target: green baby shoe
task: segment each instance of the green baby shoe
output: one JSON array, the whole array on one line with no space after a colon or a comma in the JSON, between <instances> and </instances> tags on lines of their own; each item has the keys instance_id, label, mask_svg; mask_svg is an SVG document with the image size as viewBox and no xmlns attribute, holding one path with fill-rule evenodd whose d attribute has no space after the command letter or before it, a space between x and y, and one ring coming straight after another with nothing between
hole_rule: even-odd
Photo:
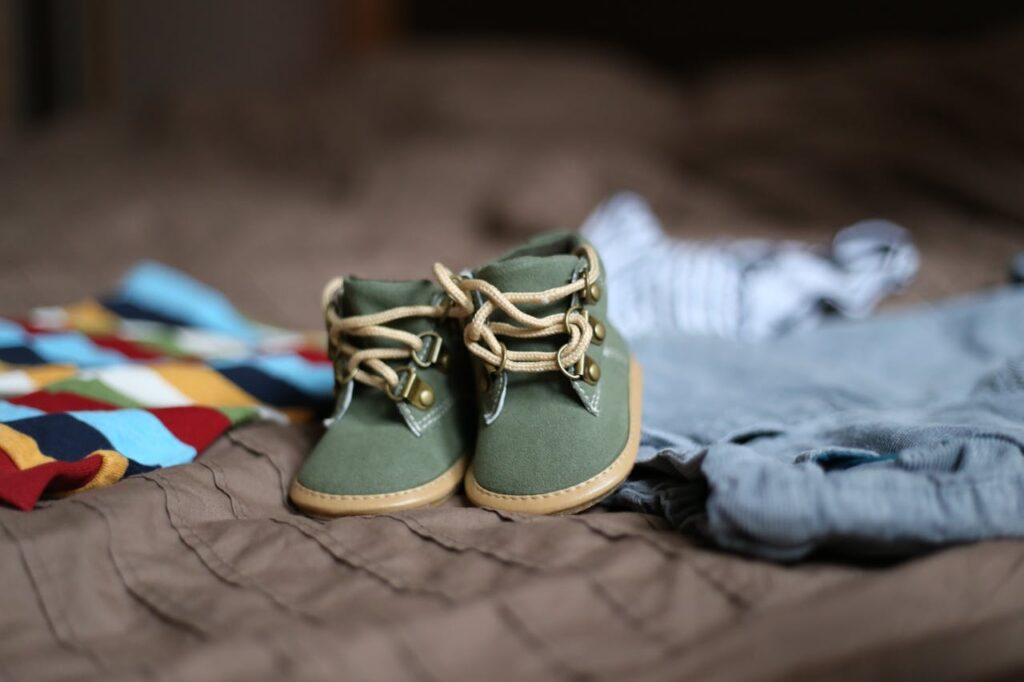
<instances>
[{"instance_id":1,"label":"green baby shoe","mask_svg":"<svg viewBox=\"0 0 1024 682\"><path fill-rule=\"evenodd\" d=\"M301 510L314 515L331 516L380 513L439 504L454 493L462 481L472 448L475 423L472 401L472 375L458 325L450 315L450 300L434 283L426 281L394 282L351 279L332 281L325 290L324 304L329 336L329 351L336 368L336 408L326 431L290 486L290 499Z\"/></svg>"},{"instance_id":2,"label":"green baby shoe","mask_svg":"<svg viewBox=\"0 0 1024 682\"><path fill-rule=\"evenodd\" d=\"M555 234L538 238L474 272L471 278L455 278L442 266L434 266L439 282L467 318L463 340L475 359L481 420L475 456L465 480L467 496L477 506L538 514L571 513L586 509L608 495L628 476L638 451L641 413L641 371L620 334L606 320L607 304L599 259L595 249L575 234Z\"/></svg>"}]
</instances>

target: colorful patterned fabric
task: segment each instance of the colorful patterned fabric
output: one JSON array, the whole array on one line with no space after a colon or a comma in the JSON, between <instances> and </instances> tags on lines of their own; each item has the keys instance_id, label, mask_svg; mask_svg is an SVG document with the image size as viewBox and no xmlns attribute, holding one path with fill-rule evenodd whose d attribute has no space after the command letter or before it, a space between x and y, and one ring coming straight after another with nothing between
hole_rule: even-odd
<instances>
[{"instance_id":1,"label":"colorful patterned fabric","mask_svg":"<svg viewBox=\"0 0 1024 682\"><path fill-rule=\"evenodd\" d=\"M0 318L0 501L29 511L44 494L55 496L111 484L129 475L191 461L231 426L259 418L281 421L309 420L329 409L333 384L332 369L319 336L285 331L246 320L222 294L166 266L146 261L132 269L112 296L61 307L35 309L26 319Z\"/></svg>"}]
</instances>

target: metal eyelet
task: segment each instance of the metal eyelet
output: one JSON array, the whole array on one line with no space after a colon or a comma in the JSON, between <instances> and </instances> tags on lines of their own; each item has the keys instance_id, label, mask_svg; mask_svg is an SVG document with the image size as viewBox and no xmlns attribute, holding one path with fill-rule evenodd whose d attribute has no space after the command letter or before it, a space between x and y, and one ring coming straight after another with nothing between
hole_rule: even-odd
<instances>
[{"instance_id":1,"label":"metal eyelet","mask_svg":"<svg viewBox=\"0 0 1024 682\"><path fill-rule=\"evenodd\" d=\"M587 316L592 329L592 342L597 345L601 345L606 337L607 330L603 323L596 317L592 316Z\"/></svg>"},{"instance_id":2,"label":"metal eyelet","mask_svg":"<svg viewBox=\"0 0 1024 682\"><path fill-rule=\"evenodd\" d=\"M415 351L411 353L411 357L414 363L422 368L427 368L435 364L438 360L440 356L443 344L443 340L441 336L438 332L432 330L423 332L417 335L420 339L432 338L435 341L428 346L424 341L421 351L425 349L429 350L430 355L428 359L424 359Z\"/></svg>"},{"instance_id":3,"label":"metal eyelet","mask_svg":"<svg viewBox=\"0 0 1024 682\"><path fill-rule=\"evenodd\" d=\"M499 366L492 368L490 372L492 374L500 374L506 370L508 361L508 352L507 345L499 342L501 347L501 360Z\"/></svg>"},{"instance_id":4,"label":"metal eyelet","mask_svg":"<svg viewBox=\"0 0 1024 682\"><path fill-rule=\"evenodd\" d=\"M601 375L600 367L597 362L588 356L584 355L574 366L575 374L569 371L562 362L562 354L569 344L565 344L558 350L556 363L563 374L572 381L581 380L588 384L594 385L599 382Z\"/></svg>"},{"instance_id":5,"label":"metal eyelet","mask_svg":"<svg viewBox=\"0 0 1024 682\"><path fill-rule=\"evenodd\" d=\"M397 383L386 391L389 397L395 402L399 402L406 399L411 391L412 383L416 376L415 369L411 366L407 366L399 369L397 372L399 379Z\"/></svg>"},{"instance_id":6,"label":"metal eyelet","mask_svg":"<svg viewBox=\"0 0 1024 682\"><path fill-rule=\"evenodd\" d=\"M562 359L563 352L568 348L569 344L567 343L562 346L558 351L556 355L556 363L563 374L564 375L571 380L575 381L583 378L583 372L582 363L583 359L576 363L575 369L578 370L576 374L571 373L564 365Z\"/></svg>"},{"instance_id":7,"label":"metal eyelet","mask_svg":"<svg viewBox=\"0 0 1024 682\"><path fill-rule=\"evenodd\" d=\"M580 296L585 303L590 304L594 304L599 301L603 292L600 285L597 281L587 284L586 282L587 276L591 270L592 263L588 260L587 264L579 271L578 276L584 280L585 285L580 291ZM587 252L582 248L578 248L573 251L573 255L584 257Z\"/></svg>"},{"instance_id":8,"label":"metal eyelet","mask_svg":"<svg viewBox=\"0 0 1024 682\"><path fill-rule=\"evenodd\" d=\"M574 312L578 312L583 316L585 323L589 323L589 312L581 305L577 304L570 307L566 312L563 318L563 326L564 324L566 334L571 334L571 331L569 321L570 315Z\"/></svg>"},{"instance_id":9,"label":"metal eyelet","mask_svg":"<svg viewBox=\"0 0 1024 682\"><path fill-rule=\"evenodd\" d=\"M417 408L423 410L427 409L434 404L435 396L433 389L428 383L418 377L415 367L411 364L398 370L399 383L385 391L389 398L395 402L405 401Z\"/></svg>"},{"instance_id":10,"label":"metal eyelet","mask_svg":"<svg viewBox=\"0 0 1024 682\"><path fill-rule=\"evenodd\" d=\"M571 307L567 310L563 319L563 323L567 334L571 334L569 319L570 314L575 311L582 313L585 322L591 327L592 333L591 342L596 345L602 344L606 336L606 327L597 317L591 316L589 310L578 304Z\"/></svg>"}]
</instances>

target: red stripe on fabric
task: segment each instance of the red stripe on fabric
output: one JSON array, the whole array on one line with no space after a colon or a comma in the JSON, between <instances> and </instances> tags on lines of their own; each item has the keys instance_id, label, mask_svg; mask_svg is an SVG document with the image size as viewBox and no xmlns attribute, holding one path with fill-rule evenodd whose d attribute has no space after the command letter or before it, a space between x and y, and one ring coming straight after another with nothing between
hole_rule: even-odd
<instances>
[{"instance_id":1,"label":"red stripe on fabric","mask_svg":"<svg viewBox=\"0 0 1024 682\"><path fill-rule=\"evenodd\" d=\"M89 337L92 342L98 346L116 351L128 358L139 360L151 360L169 357L167 355L141 345L132 341L114 336L106 335L97 335Z\"/></svg>"},{"instance_id":2,"label":"red stripe on fabric","mask_svg":"<svg viewBox=\"0 0 1024 682\"><path fill-rule=\"evenodd\" d=\"M0 448L0 500L23 511L30 511L45 492L57 492L71 490L86 485L97 475L103 463L103 458L98 456L84 458L74 462L53 461L23 470L18 469L5 451Z\"/></svg>"},{"instance_id":3,"label":"red stripe on fabric","mask_svg":"<svg viewBox=\"0 0 1024 682\"><path fill-rule=\"evenodd\" d=\"M74 411L103 411L119 409L119 406L70 392L56 392L39 391L22 396L9 399L8 402L38 409L48 413L56 413Z\"/></svg>"},{"instance_id":4,"label":"red stripe on fabric","mask_svg":"<svg viewBox=\"0 0 1024 682\"><path fill-rule=\"evenodd\" d=\"M51 334L64 332L68 330L66 325L48 327L35 325L25 319L15 318L6 318L9 320L18 324L27 332L31 334Z\"/></svg>"},{"instance_id":5,"label":"red stripe on fabric","mask_svg":"<svg viewBox=\"0 0 1024 682\"><path fill-rule=\"evenodd\" d=\"M184 406L182 407L156 408L147 410L158 418L171 433L181 441L194 447L199 454L231 426L231 422L221 411L210 408L195 406Z\"/></svg>"},{"instance_id":6,"label":"red stripe on fabric","mask_svg":"<svg viewBox=\"0 0 1024 682\"><path fill-rule=\"evenodd\" d=\"M296 354L311 362L318 363L329 363L330 359L326 352L319 349L311 348L302 348L295 351Z\"/></svg>"}]
</instances>

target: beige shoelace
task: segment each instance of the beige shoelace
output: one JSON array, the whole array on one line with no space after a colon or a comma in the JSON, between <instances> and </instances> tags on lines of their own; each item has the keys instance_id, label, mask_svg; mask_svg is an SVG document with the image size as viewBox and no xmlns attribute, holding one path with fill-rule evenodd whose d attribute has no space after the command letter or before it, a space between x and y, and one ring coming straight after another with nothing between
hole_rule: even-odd
<instances>
[{"instance_id":1,"label":"beige shoelace","mask_svg":"<svg viewBox=\"0 0 1024 682\"><path fill-rule=\"evenodd\" d=\"M452 301L455 316L469 316L464 332L464 339L467 349L495 371L535 373L558 371L573 379L579 378L583 372L571 370L582 362L594 336L588 313L580 304L569 307L565 312L537 317L520 310L519 305L547 305L580 293L585 297L596 298L593 294L599 274L599 261L593 247L584 244L579 252L587 258L588 265L582 277L568 284L537 292L503 292L484 280L457 277L451 270L438 262L434 266L435 277ZM568 333L570 339L556 351L518 351L509 349L499 336L515 339L535 339ZM504 313L511 322L490 321L490 317L497 311ZM472 295L475 291L485 299L480 308L475 308Z\"/></svg>"},{"instance_id":2,"label":"beige shoelace","mask_svg":"<svg viewBox=\"0 0 1024 682\"><path fill-rule=\"evenodd\" d=\"M417 334L392 328L387 325L401 319L413 317L442 318L452 314L451 305L422 305L402 306L367 315L343 317L337 313L332 302L343 283L342 278L335 278L324 288L323 299L331 356L336 362L336 372L339 382L343 384L353 380L383 390L393 399L400 400L403 379L400 375L405 369L397 371L385 361L408 360L422 367L428 366L438 360L441 338L433 331ZM358 348L346 340L353 337L386 339L399 343L401 347ZM428 337L434 337L434 357L426 360L420 357ZM344 372L339 371L338 360L346 359Z\"/></svg>"},{"instance_id":3,"label":"beige shoelace","mask_svg":"<svg viewBox=\"0 0 1024 682\"><path fill-rule=\"evenodd\" d=\"M570 283L538 292L502 292L487 281L459 277L441 263L434 264L434 275L450 299L439 305L400 306L373 314L343 317L336 312L333 301L344 280L335 278L324 288L323 299L331 356L335 360L337 377L342 385L352 380L380 389L396 400L401 399L404 368L396 371L387 361L405 360L425 367L436 361L441 339L435 332L412 333L386 326L398 320L412 317L441 318L469 318L463 334L467 349L495 371L534 373L560 371L571 378L580 378L570 370L581 363L595 335L587 311L580 305L571 306L565 312L538 317L523 312L517 305L548 305L578 293L595 298L592 293L599 275L599 261L592 247L585 245L580 250L589 263L582 277ZM516 339L535 339L568 333L569 340L556 351L510 351L498 336ZM345 339L357 337L386 339L398 343L397 347L357 347ZM430 336L434 337L435 357L424 360L421 355ZM500 309L512 322L490 321L490 317ZM475 307L472 296L475 291L486 299L479 308ZM345 362L343 372L338 362L343 358Z\"/></svg>"}]
</instances>

